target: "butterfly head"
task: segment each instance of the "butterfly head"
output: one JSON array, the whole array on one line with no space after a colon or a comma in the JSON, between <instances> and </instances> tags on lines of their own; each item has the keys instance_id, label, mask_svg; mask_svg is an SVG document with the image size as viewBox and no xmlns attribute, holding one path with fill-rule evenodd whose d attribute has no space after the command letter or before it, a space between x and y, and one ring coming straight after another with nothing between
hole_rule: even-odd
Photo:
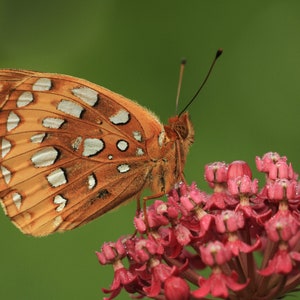
<instances>
[{"instance_id":1,"label":"butterfly head","mask_svg":"<svg viewBox=\"0 0 300 300\"><path fill-rule=\"evenodd\" d=\"M194 141L194 131L192 123L189 116L188 112L186 112L178 116L172 117L169 120L168 125L164 126L166 132L169 137L170 138L177 139L181 140L184 145L184 146L188 148Z\"/></svg>"}]
</instances>

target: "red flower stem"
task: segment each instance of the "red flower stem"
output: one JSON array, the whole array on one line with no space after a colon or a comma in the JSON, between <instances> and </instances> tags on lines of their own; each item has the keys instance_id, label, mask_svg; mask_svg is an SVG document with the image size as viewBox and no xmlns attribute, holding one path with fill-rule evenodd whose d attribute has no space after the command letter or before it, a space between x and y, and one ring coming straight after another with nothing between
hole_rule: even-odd
<instances>
[{"instance_id":1,"label":"red flower stem","mask_svg":"<svg viewBox=\"0 0 300 300\"><path fill-rule=\"evenodd\" d=\"M271 256L272 258L278 249L278 246L279 244L280 243L271 241L268 238L267 242L265 250L264 248L264 253L263 260L261 265L261 269L265 268L267 265Z\"/></svg>"},{"instance_id":2,"label":"red flower stem","mask_svg":"<svg viewBox=\"0 0 300 300\"><path fill-rule=\"evenodd\" d=\"M266 299L272 299L276 297L279 299L278 295L282 294L283 296L284 294L283 290L286 281L283 279L281 279L287 276L282 275L278 275L273 277L277 279L269 281L269 286L271 283L271 285L275 287L271 289L268 286L268 289L267 290L272 291L267 294L269 295L266 295ZM262 292L265 291L264 289L260 290L257 290Z\"/></svg>"},{"instance_id":3,"label":"red flower stem","mask_svg":"<svg viewBox=\"0 0 300 300\"><path fill-rule=\"evenodd\" d=\"M287 293L288 291L292 291L292 290L296 291L300 291L300 288L296 289L299 285L300 277L300 273L296 273L296 274L287 280L283 293Z\"/></svg>"},{"instance_id":4,"label":"red flower stem","mask_svg":"<svg viewBox=\"0 0 300 300\"><path fill-rule=\"evenodd\" d=\"M257 273L257 265L253 255L253 253L247 253L249 254L239 252L239 260L241 264L243 269L243 273L246 279L247 278L255 278ZM251 239L249 231L243 229L242 233L243 239L246 243L250 245L251 243ZM246 289L255 290L256 285L257 283L252 280L252 281L249 282L249 284ZM246 222L246 228L250 228L251 225L247 219Z\"/></svg>"}]
</instances>

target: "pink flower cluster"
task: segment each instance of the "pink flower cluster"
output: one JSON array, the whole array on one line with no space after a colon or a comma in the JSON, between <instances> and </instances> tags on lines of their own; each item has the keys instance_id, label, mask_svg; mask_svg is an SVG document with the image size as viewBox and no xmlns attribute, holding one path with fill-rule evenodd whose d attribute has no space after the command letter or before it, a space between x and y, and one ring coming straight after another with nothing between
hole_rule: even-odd
<instances>
[{"instance_id":1,"label":"pink flower cluster","mask_svg":"<svg viewBox=\"0 0 300 300\"><path fill-rule=\"evenodd\" d=\"M114 278L110 288L102 290L110 295L108 299L114 299L123 289L133 296L172 300L203 299L209 295L223 299L245 299L260 300L277 299L296 289L300 282L300 186L297 175L285 157L269 152L261 158L256 158L257 169L266 175L266 183L259 191L257 179L252 179L252 173L249 166L244 161L236 161L229 164L218 162L205 166L205 178L214 193L209 194L198 189L195 183L189 186L183 184L169 193L167 201L157 200L147 208L146 223L144 214L140 213L135 219L137 235L122 237L116 242L105 243L97 254L99 262L103 265L112 264L114 271Z\"/></svg>"}]
</instances>

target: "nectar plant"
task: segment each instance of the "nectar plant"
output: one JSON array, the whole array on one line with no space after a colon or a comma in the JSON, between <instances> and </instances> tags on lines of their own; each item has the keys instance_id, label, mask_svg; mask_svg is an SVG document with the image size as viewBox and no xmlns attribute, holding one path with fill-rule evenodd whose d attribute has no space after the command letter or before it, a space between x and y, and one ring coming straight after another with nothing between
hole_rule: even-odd
<instances>
[{"instance_id":1,"label":"nectar plant","mask_svg":"<svg viewBox=\"0 0 300 300\"><path fill-rule=\"evenodd\" d=\"M97 254L99 262L103 265L112 264L114 271L114 278L110 288L102 290L109 295L108 299L113 299L123 290L135 297L146 297L156 299L180 300L191 299L208 299L212 296L216 298L239 300L243 299L260 300L278 299L295 290L300 282L300 193L300 186L297 175L285 157L271 152L256 158L257 170L266 174L265 184L259 189L257 179L253 179L250 167L244 161L235 161L230 164L216 162L205 166L205 178L212 190L210 194L198 189L195 183L189 185L183 184L169 193L166 203L158 199L147 208L148 227L142 212L133 220L138 234L119 238L116 242L105 243Z\"/></svg>"}]
</instances>

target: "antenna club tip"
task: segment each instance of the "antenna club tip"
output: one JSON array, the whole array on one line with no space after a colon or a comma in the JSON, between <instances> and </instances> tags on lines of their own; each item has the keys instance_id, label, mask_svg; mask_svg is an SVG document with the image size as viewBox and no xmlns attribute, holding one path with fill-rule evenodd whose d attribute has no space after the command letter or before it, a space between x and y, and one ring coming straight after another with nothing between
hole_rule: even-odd
<instances>
[{"instance_id":1,"label":"antenna club tip","mask_svg":"<svg viewBox=\"0 0 300 300\"><path fill-rule=\"evenodd\" d=\"M181 65L185 65L187 63L187 59L183 57L181 60Z\"/></svg>"},{"instance_id":2,"label":"antenna club tip","mask_svg":"<svg viewBox=\"0 0 300 300\"><path fill-rule=\"evenodd\" d=\"M221 48L219 48L216 53L216 60L220 55L221 57L222 52L223 54L223 49Z\"/></svg>"}]
</instances>

